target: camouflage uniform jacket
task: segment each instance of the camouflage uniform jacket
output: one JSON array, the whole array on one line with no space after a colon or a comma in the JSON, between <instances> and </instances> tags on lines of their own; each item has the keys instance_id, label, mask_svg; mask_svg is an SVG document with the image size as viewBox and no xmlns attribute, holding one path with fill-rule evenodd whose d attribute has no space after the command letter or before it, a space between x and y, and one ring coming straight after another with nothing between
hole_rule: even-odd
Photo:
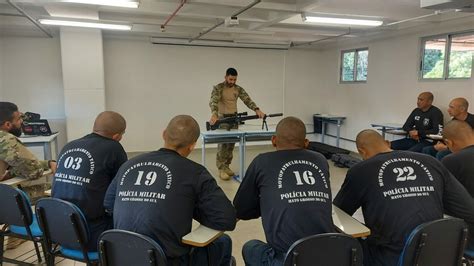
<instances>
[{"instance_id":1,"label":"camouflage uniform jacket","mask_svg":"<svg viewBox=\"0 0 474 266\"><path fill-rule=\"evenodd\" d=\"M213 92L212 90L209 106L213 115L228 114L230 113L218 109L220 104L222 107L222 97L223 91L226 86L224 82L223 82L213 87ZM235 84L233 88L234 88L235 92L234 96L235 98L235 105L231 108L236 111L237 109L237 98L240 98L247 107L252 110L256 110L257 106L243 88Z\"/></svg>"},{"instance_id":2,"label":"camouflage uniform jacket","mask_svg":"<svg viewBox=\"0 0 474 266\"><path fill-rule=\"evenodd\" d=\"M0 176L4 175L7 169L12 177L23 177L30 180L40 178L43 174L44 170L49 170L49 165L47 160L38 160L24 145L17 137L7 132L0 130Z\"/></svg>"}]
</instances>

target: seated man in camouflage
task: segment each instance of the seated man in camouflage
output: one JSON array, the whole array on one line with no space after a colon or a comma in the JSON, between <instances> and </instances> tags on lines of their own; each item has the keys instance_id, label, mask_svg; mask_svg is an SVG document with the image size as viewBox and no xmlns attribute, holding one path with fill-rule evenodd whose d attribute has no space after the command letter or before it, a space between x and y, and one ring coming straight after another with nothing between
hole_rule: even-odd
<instances>
[{"instance_id":1,"label":"seated man in camouflage","mask_svg":"<svg viewBox=\"0 0 474 266\"><path fill-rule=\"evenodd\" d=\"M21 134L21 126L23 121L16 105L9 102L0 102L0 181L15 177L23 177L30 180L41 178L45 171L50 169L54 172L56 168L56 164L54 161L38 160L21 142L18 138Z\"/></svg>"},{"instance_id":2,"label":"seated man in camouflage","mask_svg":"<svg viewBox=\"0 0 474 266\"><path fill-rule=\"evenodd\" d=\"M0 102L0 181L15 177L22 177L29 180L37 179L43 176L44 171L51 169L54 173L57 164L53 161L38 160L21 142L18 138L21 134L21 125L23 121L16 105L9 102ZM30 197L35 197L38 195L43 195L45 189L49 189L49 185L42 183L29 186L23 186L23 190L28 193ZM7 249L13 248L22 243L22 241L10 242L7 238Z\"/></svg>"}]
</instances>

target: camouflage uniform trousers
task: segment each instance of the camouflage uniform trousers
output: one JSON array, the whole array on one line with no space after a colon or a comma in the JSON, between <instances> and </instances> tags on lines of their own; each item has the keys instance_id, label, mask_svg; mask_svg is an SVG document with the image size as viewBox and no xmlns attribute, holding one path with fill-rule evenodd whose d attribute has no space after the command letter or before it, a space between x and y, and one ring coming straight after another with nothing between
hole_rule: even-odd
<instances>
[{"instance_id":1,"label":"camouflage uniform trousers","mask_svg":"<svg viewBox=\"0 0 474 266\"><path fill-rule=\"evenodd\" d=\"M222 143L218 145L216 160L216 165L219 170L223 169L228 168L232 161L233 157L233 151L235 144L236 143ZM229 124L222 124L218 127L221 129L238 129L238 125L232 126Z\"/></svg>"}]
</instances>

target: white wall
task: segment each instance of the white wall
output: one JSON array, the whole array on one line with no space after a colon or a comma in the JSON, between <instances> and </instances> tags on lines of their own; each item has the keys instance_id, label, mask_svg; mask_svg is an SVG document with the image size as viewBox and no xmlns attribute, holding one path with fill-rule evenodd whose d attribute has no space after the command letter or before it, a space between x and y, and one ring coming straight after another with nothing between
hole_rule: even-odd
<instances>
[{"instance_id":1,"label":"white wall","mask_svg":"<svg viewBox=\"0 0 474 266\"><path fill-rule=\"evenodd\" d=\"M418 70L420 47L420 37L443 33L472 29L474 23L472 19L461 24L447 23L435 24L415 32L369 41L357 39L351 44L331 44L329 48L320 51L302 50L291 50L287 51L154 45L145 40L131 40L106 37L103 42L104 56L106 108L122 113L128 121L128 128L123 143L128 152L154 150L162 145L161 133L172 116L183 113L193 115L203 127L210 114L208 103L213 85L223 81L225 69L230 66L237 68L239 75L238 83L244 87L259 106L267 113L279 112L300 117L308 124L308 130L312 129L312 114L317 113L328 113L348 116L341 130L341 136L352 140L361 129L368 128L372 122L403 122L416 104L416 96L422 91L431 90L435 95L435 104L445 112L450 99L464 95L474 107L474 79L451 81L419 81ZM46 118L59 120L55 124L64 125L65 114L61 67L61 52L59 39L38 38L4 37L0 42L0 99L17 102L21 109L39 112ZM369 62L368 81L364 84L339 84L339 62L341 49L369 47ZM343 142L341 146L355 151L353 142ZM269 124L274 124L280 119L271 119ZM240 104L239 111L249 110ZM334 135L334 125L328 131ZM249 124L260 125L256 120ZM329 138L329 142L335 144L334 139Z\"/></svg>"},{"instance_id":2,"label":"white wall","mask_svg":"<svg viewBox=\"0 0 474 266\"><path fill-rule=\"evenodd\" d=\"M37 38L15 37L5 37L0 44L0 73L2 94L0 96L3 101L10 101L16 103L23 112L29 111L39 113L45 118L50 120L52 129L61 132L59 140L59 146L62 147L66 140L64 105L64 97L62 81L60 44L58 38Z\"/></svg>"},{"instance_id":3,"label":"white wall","mask_svg":"<svg viewBox=\"0 0 474 266\"><path fill-rule=\"evenodd\" d=\"M194 47L155 45L145 41L106 39L104 43L105 76L106 82L106 109L117 111L124 115L127 120L127 132L123 139L123 143L127 151L142 151L158 149L162 144L161 134L167 123L174 116L180 114L190 114L198 121L202 130L210 115L209 102L212 86L224 80L225 70L229 67L234 67L239 71L238 84L245 88L255 102L267 113L283 112L284 107L283 100L285 73L284 63L286 51L249 49ZM249 111L244 105L240 102L238 111ZM256 120L248 124L260 125ZM269 123L275 123L279 119L272 119Z\"/></svg>"},{"instance_id":4,"label":"white wall","mask_svg":"<svg viewBox=\"0 0 474 266\"><path fill-rule=\"evenodd\" d=\"M321 51L318 65L325 66L318 68L321 72L318 78L322 79L320 85L312 94L312 98L317 99L319 112L342 115L347 117L341 130L341 136L353 140L359 131L366 128L370 128L370 123L377 122L383 122L404 123L408 115L416 105L416 98L419 93L425 91L432 91L435 97L434 104L442 110L445 115L445 120L448 120L447 107L451 99L457 97L466 97L472 106L470 111L474 113L474 78L461 80L433 81L422 81L418 79L418 71L420 56L421 37L442 33L456 32L469 29L473 30L474 20L473 23L466 23L443 26L435 25L429 30L425 30L421 32L380 40L341 46L336 48ZM369 47L368 79L366 84L339 84L339 63L341 50L362 47ZM355 150L353 142L343 143L343 147ZM334 126L330 132L334 134Z\"/></svg>"}]
</instances>

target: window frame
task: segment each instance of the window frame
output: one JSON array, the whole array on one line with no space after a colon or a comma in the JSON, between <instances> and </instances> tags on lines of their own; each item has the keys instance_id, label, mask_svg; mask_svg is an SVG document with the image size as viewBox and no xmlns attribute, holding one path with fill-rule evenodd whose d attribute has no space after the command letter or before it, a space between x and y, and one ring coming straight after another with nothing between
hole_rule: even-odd
<instances>
[{"instance_id":1,"label":"window frame","mask_svg":"<svg viewBox=\"0 0 474 266\"><path fill-rule=\"evenodd\" d=\"M361 51L369 51L369 47L365 47L361 48L358 48L345 50L341 50L340 57L340 69L339 82L343 84L352 83L367 83L368 77L368 62L367 64L367 76L365 80L357 80L357 65L359 57L358 54ZM353 74L354 80L346 81L343 80L344 57L344 54L349 53L354 51L354 55ZM367 60L368 61L368 57Z\"/></svg>"},{"instance_id":2,"label":"window frame","mask_svg":"<svg viewBox=\"0 0 474 266\"><path fill-rule=\"evenodd\" d=\"M463 36L474 35L474 31L472 30L465 31L450 33L441 34L423 37L421 39L421 49L419 69L419 80L424 81L433 81L456 80L467 80L472 78L474 74L474 56L473 59L473 63L471 67L471 77L449 77L449 67L451 54L450 51L451 51L452 39L456 37ZM445 54L443 70L443 76L439 78L427 78L423 77L424 59L426 42L432 40L441 38L446 38L446 43L444 52Z\"/></svg>"}]
</instances>

